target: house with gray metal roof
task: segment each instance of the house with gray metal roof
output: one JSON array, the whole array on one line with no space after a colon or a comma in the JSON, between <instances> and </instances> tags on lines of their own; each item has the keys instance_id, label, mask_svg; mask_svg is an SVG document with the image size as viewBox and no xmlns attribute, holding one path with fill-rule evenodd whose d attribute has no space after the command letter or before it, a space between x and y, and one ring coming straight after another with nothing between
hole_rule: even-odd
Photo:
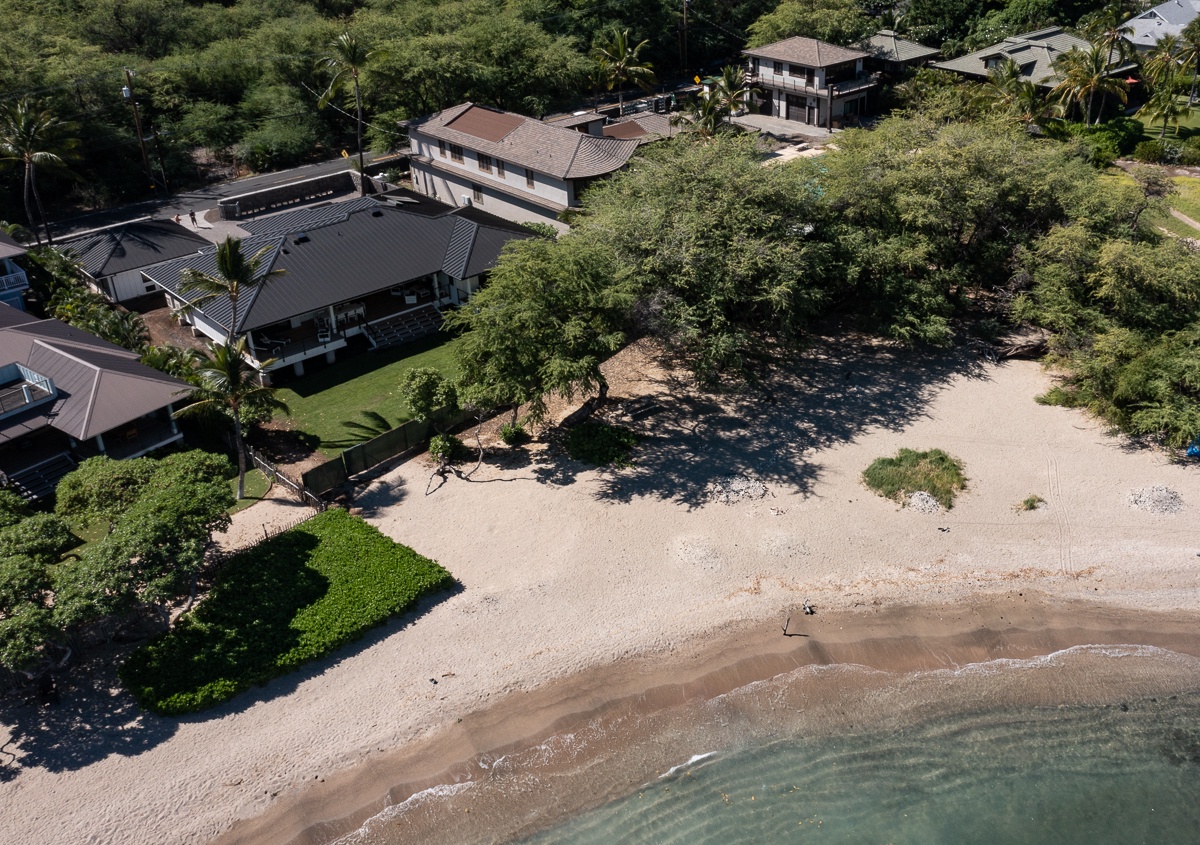
<instances>
[{"instance_id":1,"label":"house with gray metal roof","mask_svg":"<svg viewBox=\"0 0 1200 845\"><path fill-rule=\"evenodd\" d=\"M934 67L977 79L986 79L991 71L1010 58L1019 66L1022 80L1029 81L1044 88L1053 88L1060 80L1053 66L1058 57L1075 49L1086 52L1093 47L1088 41L1068 33L1058 26L1007 38L1003 41L978 51L950 60L934 63ZM1109 63L1110 75L1125 74L1133 68L1133 64L1121 62L1118 53L1114 50Z\"/></svg>"},{"instance_id":2,"label":"house with gray metal roof","mask_svg":"<svg viewBox=\"0 0 1200 845\"><path fill-rule=\"evenodd\" d=\"M1170 0L1130 18L1124 25L1131 31L1124 38L1140 51L1150 51L1164 35L1180 36L1184 28L1200 14L1200 0Z\"/></svg>"},{"instance_id":3,"label":"house with gray metal roof","mask_svg":"<svg viewBox=\"0 0 1200 845\"><path fill-rule=\"evenodd\" d=\"M378 349L415 339L440 328L442 308L460 304L479 288L509 241L537 236L532 230L476 208L456 208L398 190L381 199L368 197L241 222L241 226L252 234L241 242L242 253L249 256L265 250L258 272L263 276L275 269L283 272L240 297L234 335L247 337L252 364L265 374L288 366L302 375L306 361L321 357L331 364L339 351L358 345ZM142 270L146 282L164 291L168 302L198 334L223 343L229 333L234 311L227 295L196 304L197 293L182 290L181 277L185 268L216 274L216 246L199 253Z\"/></svg>"},{"instance_id":4,"label":"house with gray metal roof","mask_svg":"<svg viewBox=\"0 0 1200 845\"><path fill-rule=\"evenodd\" d=\"M24 270L12 260L27 253L27 249L4 232L0 231L0 302L21 310L25 309L23 293L29 286L28 279Z\"/></svg>"},{"instance_id":5,"label":"house with gray metal roof","mask_svg":"<svg viewBox=\"0 0 1200 845\"><path fill-rule=\"evenodd\" d=\"M869 112L869 95L880 86L879 80L868 71L864 63L869 57L868 52L838 46L803 36L795 36L778 42L742 51L748 60L749 82L758 90L755 99L761 113L786 120L832 129Z\"/></svg>"},{"instance_id":6,"label":"house with gray metal roof","mask_svg":"<svg viewBox=\"0 0 1200 845\"><path fill-rule=\"evenodd\" d=\"M140 363L136 354L56 320L38 318L0 303L0 470L19 492L32 499L50 495L59 480L81 460L102 454L117 458L132 458L179 441L181 437L172 416L173 406L192 389L185 383Z\"/></svg>"},{"instance_id":7,"label":"house with gray metal roof","mask_svg":"<svg viewBox=\"0 0 1200 845\"><path fill-rule=\"evenodd\" d=\"M193 255L212 245L209 241L182 225L169 220L144 219L97 230L62 243L57 249L77 259L91 288L115 302L122 302L156 292L153 286L147 287L141 276L141 270L152 265L189 255Z\"/></svg>"},{"instance_id":8,"label":"house with gray metal roof","mask_svg":"<svg viewBox=\"0 0 1200 845\"><path fill-rule=\"evenodd\" d=\"M520 222L546 222L565 230L558 217L569 208L578 207L581 191L592 181L623 169L640 144L636 138L607 136L591 126L602 126L603 118L595 116L576 125L548 122L467 102L406 124L411 142L410 162L415 190L456 206L477 206L505 218Z\"/></svg>"}]
</instances>

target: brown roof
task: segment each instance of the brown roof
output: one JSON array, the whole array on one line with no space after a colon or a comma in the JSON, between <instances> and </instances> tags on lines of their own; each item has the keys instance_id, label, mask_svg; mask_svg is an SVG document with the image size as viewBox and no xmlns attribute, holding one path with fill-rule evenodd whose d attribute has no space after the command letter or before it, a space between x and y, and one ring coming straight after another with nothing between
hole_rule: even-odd
<instances>
[{"instance_id":1,"label":"brown roof","mask_svg":"<svg viewBox=\"0 0 1200 845\"><path fill-rule=\"evenodd\" d=\"M603 134L608 137L635 139L644 144L666 137L671 137L674 133L670 121L670 115L650 112L619 118L612 124L603 128Z\"/></svg>"},{"instance_id":2,"label":"brown roof","mask_svg":"<svg viewBox=\"0 0 1200 845\"><path fill-rule=\"evenodd\" d=\"M469 103L465 103L410 123L410 127L433 138L447 141L559 179L586 178L612 173L625 165L639 146L635 140L599 137L549 124L538 120ZM520 121L498 140L490 140L477 132L494 134L514 121ZM472 131L462 131L464 126Z\"/></svg>"},{"instance_id":3,"label":"brown roof","mask_svg":"<svg viewBox=\"0 0 1200 845\"><path fill-rule=\"evenodd\" d=\"M784 61L815 68L834 65L866 58L868 54L861 51L841 47L811 38L800 36L796 36L760 47L744 50L746 55L777 61Z\"/></svg>"},{"instance_id":4,"label":"brown roof","mask_svg":"<svg viewBox=\"0 0 1200 845\"><path fill-rule=\"evenodd\" d=\"M0 421L0 441L7 441L42 426L48 425L82 441L126 424L181 399L191 388L182 382L140 363L136 354L56 320L40 320L0 302L0 364L19 363L33 371L52 380L58 393L54 401Z\"/></svg>"},{"instance_id":5,"label":"brown roof","mask_svg":"<svg viewBox=\"0 0 1200 845\"><path fill-rule=\"evenodd\" d=\"M498 142L522 124L524 119L517 115L481 108L473 108L465 111L458 117L449 123L447 127L487 141Z\"/></svg>"}]
</instances>

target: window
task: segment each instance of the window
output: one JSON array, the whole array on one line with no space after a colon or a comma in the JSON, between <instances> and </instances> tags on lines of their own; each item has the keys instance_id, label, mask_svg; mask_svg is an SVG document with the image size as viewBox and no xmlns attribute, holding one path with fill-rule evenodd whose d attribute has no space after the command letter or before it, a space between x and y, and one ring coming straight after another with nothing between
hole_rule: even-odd
<instances>
[{"instance_id":1,"label":"window","mask_svg":"<svg viewBox=\"0 0 1200 845\"><path fill-rule=\"evenodd\" d=\"M439 153L441 157L446 157L446 141L439 139L438 141Z\"/></svg>"},{"instance_id":2,"label":"window","mask_svg":"<svg viewBox=\"0 0 1200 845\"><path fill-rule=\"evenodd\" d=\"M476 203L483 203L483 192L481 186L473 183L471 186L472 190L473 201Z\"/></svg>"},{"instance_id":3,"label":"window","mask_svg":"<svg viewBox=\"0 0 1200 845\"><path fill-rule=\"evenodd\" d=\"M480 153L476 156L479 170L491 173L492 169L492 160L491 156Z\"/></svg>"},{"instance_id":4,"label":"window","mask_svg":"<svg viewBox=\"0 0 1200 845\"><path fill-rule=\"evenodd\" d=\"M783 63L778 61L773 62L773 70L774 74L779 75L783 75Z\"/></svg>"},{"instance_id":5,"label":"window","mask_svg":"<svg viewBox=\"0 0 1200 845\"><path fill-rule=\"evenodd\" d=\"M526 183L527 187L531 189L535 187L535 183L534 172L530 169L526 167L525 172Z\"/></svg>"},{"instance_id":6,"label":"window","mask_svg":"<svg viewBox=\"0 0 1200 845\"><path fill-rule=\"evenodd\" d=\"M449 146L451 160L461 163L463 160L463 150L461 146L453 144Z\"/></svg>"},{"instance_id":7,"label":"window","mask_svg":"<svg viewBox=\"0 0 1200 845\"><path fill-rule=\"evenodd\" d=\"M505 167L505 163L501 160L497 159L495 162L496 168L496 173L499 178L502 179L506 178Z\"/></svg>"}]
</instances>

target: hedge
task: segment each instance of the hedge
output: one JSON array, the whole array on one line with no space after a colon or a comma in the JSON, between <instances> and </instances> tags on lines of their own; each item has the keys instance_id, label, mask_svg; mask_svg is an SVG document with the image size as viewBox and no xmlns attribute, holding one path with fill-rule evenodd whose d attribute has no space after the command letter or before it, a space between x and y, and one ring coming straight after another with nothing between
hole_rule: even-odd
<instances>
[{"instance_id":1,"label":"hedge","mask_svg":"<svg viewBox=\"0 0 1200 845\"><path fill-rule=\"evenodd\" d=\"M375 528L341 510L332 509L227 561L211 594L169 632L135 651L119 670L120 677L143 707L168 716L206 709L252 686L285 674L356 639L391 616L412 607L420 598L452 587L455 579L438 564L389 539Z\"/></svg>"}]
</instances>

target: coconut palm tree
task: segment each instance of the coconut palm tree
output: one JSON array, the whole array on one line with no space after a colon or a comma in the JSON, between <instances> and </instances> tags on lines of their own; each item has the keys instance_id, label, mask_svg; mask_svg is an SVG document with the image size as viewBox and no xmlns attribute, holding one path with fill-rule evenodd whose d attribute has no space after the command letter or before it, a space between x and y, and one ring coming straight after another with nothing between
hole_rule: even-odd
<instances>
[{"instance_id":1,"label":"coconut palm tree","mask_svg":"<svg viewBox=\"0 0 1200 845\"><path fill-rule=\"evenodd\" d=\"M611 91L615 86L618 91L620 109L623 114L623 86L628 82L632 82L649 92L656 80L652 68L652 64L639 60L639 52L648 45L649 41L644 40L630 48L630 30L610 31L606 39L598 42L592 46L592 56L598 62L607 90Z\"/></svg>"},{"instance_id":2,"label":"coconut palm tree","mask_svg":"<svg viewBox=\"0 0 1200 845\"><path fill-rule=\"evenodd\" d=\"M757 91L749 85L746 71L744 67L737 65L725 65L720 76L705 80L705 84L710 86L711 94L715 96L721 108L725 113L727 117L738 113L747 107L751 95Z\"/></svg>"},{"instance_id":3,"label":"coconut palm tree","mask_svg":"<svg viewBox=\"0 0 1200 845\"><path fill-rule=\"evenodd\" d=\"M329 85L318 101L318 108L323 109L334 96L351 86L354 94L357 124L357 153L360 177L360 188L362 196L366 194L366 179L363 148L363 112L360 85L360 76L364 69L374 62L386 57L386 53L381 50L367 50L350 32L344 32L329 45L331 53L318 59L317 66L333 73Z\"/></svg>"},{"instance_id":4,"label":"coconut palm tree","mask_svg":"<svg viewBox=\"0 0 1200 845\"><path fill-rule=\"evenodd\" d=\"M229 237L218 246L216 253L217 271L215 275L190 268L182 270L180 290L183 294L198 290L201 295L179 310L186 313L221 295L228 295L232 309L229 325L226 346L232 346L238 325L240 295L256 287L267 284L271 279L286 274L284 269L271 269L262 273L262 261L271 250L270 246L264 247L247 259L242 252L240 239Z\"/></svg>"},{"instance_id":5,"label":"coconut palm tree","mask_svg":"<svg viewBox=\"0 0 1200 845\"><path fill-rule=\"evenodd\" d=\"M1134 31L1126 22L1130 16L1130 12L1120 0L1115 0L1105 7L1087 16L1079 22L1081 32L1088 41L1104 50L1112 63L1122 62L1130 57L1132 52L1131 44L1125 38Z\"/></svg>"},{"instance_id":6,"label":"coconut palm tree","mask_svg":"<svg viewBox=\"0 0 1200 845\"><path fill-rule=\"evenodd\" d=\"M1051 94L1065 104L1075 103L1079 105L1084 114L1086 127L1092 125L1092 116L1097 93L1102 97L1109 95L1117 97L1122 103L1126 102L1126 82L1108 76L1110 70L1109 51L1103 47L1094 45L1087 50L1073 49L1057 56L1053 66L1060 79Z\"/></svg>"},{"instance_id":7,"label":"coconut palm tree","mask_svg":"<svg viewBox=\"0 0 1200 845\"><path fill-rule=\"evenodd\" d=\"M175 412L176 417L221 415L232 420L238 465L237 499L243 499L246 468L246 456L243 437L243 414L248 410L290 412L286 404L277 397L275 389L261 384L258 372L247 363L247 340L242 336L234 345L210 344L210 354L201 361L195 372L195 380L198 388L191 396L191 403ZM264 366L274 363L268 360Z\"/></svg>"},{"instance_id":8,"label":"coconut palm tree","mask_svg":"<svg viewBox=\"0 0 1200 845\"><path fill-rule=\"evenodd\" d=\"M1162 126L1159 136L1160 140L1164 138L1168 124L1173 124L1177 127L1180 121L1190 116L1192 112L1191 106L1181 102L1173 85L1166 85L1155 90L1139 111L1139 115L1144 114L1147 121L1151 124L1161 120Z\"/></svg>"},{"instance_id":9,"label":"coconut palm tree","mask_svg":"<svg viewBox=\"0 0 1200 845\"><path fill-rule=\"evenodd\" d=\"M1192 79L1188 102L1189 107L1193 105L1196 99L1198 80L1200 76L1200 16L1192 21L1182 30L1180 38L1180 62L1182 71L1191 70L1192 74Z\"/></svg>"},{"instance_id":10,"label":"coconut palm tree","mask_svg":"<svg viewBox=\"0 0 1200 845\"><path fill-rule=\"evenodd\" d=\"M1179 38L1168 33L1159 39L1143 64L1143 74L1154 88L1175 87L1175 81L1181 70L1182 62L1183 45Z\"/></svg>"},{"instance_id":11,"label":"coconut palm tree","mask_svg":"<svg viewBox=\"0 0 1200 845\"><path fill-rule=\"evenodd\" d=\"M25 96L0 108L0 160L20 163L24 168L24 203L26 214L38 245L41 240L30 203L31 195L36 204L48 244L52 241L36 180L37 165L63 163L59 152L65 152L78 142L69 135L73 128L72 124L59 120L50 110L42 108Z\"/></svg>"},{"instance_id":12,"label":"coconut palm tree","mask_svg":"<svg viewBox=\"0 0 1200 845\"><path fill-rule=\"evenodd\" d=\"M977 99L992 110L1007 113L1011 111L1016 101L1022 77L1021 68L1013 59L1008 58L988 71L987 81L979 86Z\"/></svg>"}]
</instances>

